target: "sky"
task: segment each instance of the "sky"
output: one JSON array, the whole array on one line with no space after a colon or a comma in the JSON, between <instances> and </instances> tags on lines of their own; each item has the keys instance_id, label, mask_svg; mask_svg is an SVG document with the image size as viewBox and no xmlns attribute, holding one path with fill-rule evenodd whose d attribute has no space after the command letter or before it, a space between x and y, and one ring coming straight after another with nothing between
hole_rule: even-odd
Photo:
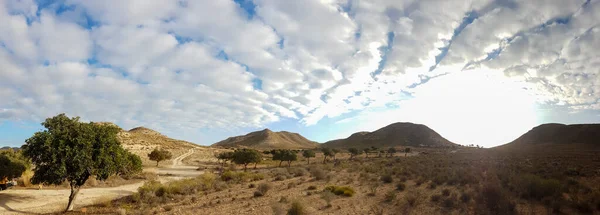
<instances>
[{"instance_id":1,"label":"sky","mask_svg":"<svg viewBox=\"0 0 600 215\"><path fill-rule=\"evenodd\" d=\"M600 123L600 4L600 0L318 0L292 1L268 0L99 0L0 0L0 146L19 146L35 132L43 129L39 124L46 118L62 113L89 121L113 122L125 129L142 126L156 130L171 137L208 145L228 137L266 128L296 132L317 142L346 137L357 131L372 131L395 122L413 122L427 125L451 141L464 145L473 144L489 147L508 143L535 126L545 123Z\"/></svg>"}]
</instances>

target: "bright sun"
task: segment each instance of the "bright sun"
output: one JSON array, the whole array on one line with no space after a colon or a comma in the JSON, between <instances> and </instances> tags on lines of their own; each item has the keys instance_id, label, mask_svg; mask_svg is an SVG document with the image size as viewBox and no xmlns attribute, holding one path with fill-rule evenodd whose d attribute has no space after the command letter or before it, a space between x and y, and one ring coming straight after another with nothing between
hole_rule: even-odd
<instances>
[{"instance_id":1,"label":"bright sun","mask_svg":"<svg viewBox=\"0 0 600 215\"><path fill-rule=\"evenodd\" d=\"M472 144L490 147L510 142L537 124L535 96L525 89L523 84L504 76L501 72L485 70L472 70L470 71L457 72L441 77L432 80L428 83L416 88L414 94L415 98L408 101L400 108L404 114L403 118L410 118L405 121L412 121L425 124L432 128L451 141L462 144Z\"/></svg>"}]
</instances>

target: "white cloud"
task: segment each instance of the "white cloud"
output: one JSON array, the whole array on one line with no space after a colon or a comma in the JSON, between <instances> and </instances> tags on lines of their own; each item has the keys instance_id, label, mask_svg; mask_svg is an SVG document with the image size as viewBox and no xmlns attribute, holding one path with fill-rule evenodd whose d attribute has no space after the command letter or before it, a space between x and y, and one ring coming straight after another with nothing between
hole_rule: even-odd
<instances>
[{"instance_id":1,"label":"white cloud","mask_svg":"<svg viewBox=\"0 0 600 215\"><path fill-rule=\"evenodd\" d=\"M458 0L296 1L254 0L254 13L249 14L234 1L145 0L127 1L92 1L66 0L67 10L57 14L60 2L41 8L33 1L0 1L0 69L0 100L0 120L29 119L38 120L60 112L65 112L92 120L114 121L126 127L144 125L174 133L181 127L197 129L222 128L252 128L289 118L307 125L314 125L324 118L334 118L348 112L382 108L416 96L407 96L415 87L426 86L439 77L458 72L464 67L482 68L493 75L502 73L527 86L538 102L557 105L568 105L576 109L598 109L600 86L598 75L599 57L594 47L600 46L598 31L600 3L594 0L582 8L584 1L468 1ZM463 23L471 12L477 15L471 24ZM421 93L420 97L436 98L434 94ZM442 63L436 66L436 55ZM469 94L468 90L454 93Z\"/></svg>"}]
</instances>

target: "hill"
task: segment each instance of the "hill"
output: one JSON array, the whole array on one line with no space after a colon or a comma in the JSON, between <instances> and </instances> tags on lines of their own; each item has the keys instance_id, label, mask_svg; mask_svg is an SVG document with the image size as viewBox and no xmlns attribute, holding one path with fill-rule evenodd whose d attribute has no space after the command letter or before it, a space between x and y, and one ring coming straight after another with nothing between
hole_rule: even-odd
<instances>
[{"instance_id":1,"label":"hill","mask_svg":"<svg viewBox=\"0 0 600 215\"><path fill-rule=\"evenodd\" d=\"M191 148L198 147L196 144L189 142L170 138L156 131L143 127L137 127L128 131L122 130L118 135L119 139L120 139L123 146L127 148L127 147L134 146L159 147L167 149L187 149Z\"/></svg>"},{"instance_id":2,"label":"hill","mask_svg":"<svg viewBox=\"0 0 600 215\"><path fill-rule=\"evenodd\" d=\"M457 146L457 145L447 140L437 133L425 125L409 123L394 123L373 132L357 132L345 139L332 140L322 144L324 147L337 148L353 148L382 147L409 146L445 147Z\"/></svg>"},{"instance_id":3,"label":"hill","mask_svg":"<svg viewBox=\"0 0 600 215\"><path fill-rule=\"evenodd\" d=\"M594 144L600 146L600 124L576 124L572 125L558 124L552 123L554 124L545 124L535 127L512 142L507 144L506 145L541 144Z\"/></svg>"},{"instance_id":4,"label":"hill","mask_svg":"<svg viewBox=\"0 0 600 215\"><path fill-rule=\"evenodd\" d=\"M242 148L265 149L299 149L314 148L318 147L318 143L309 140L299 134L285 131L275 132L265 128L264 130L252 132L241 136L230 137L222 141L216 143L210 146L216 147L231 148Z\"/></svg>"}]
</instances>

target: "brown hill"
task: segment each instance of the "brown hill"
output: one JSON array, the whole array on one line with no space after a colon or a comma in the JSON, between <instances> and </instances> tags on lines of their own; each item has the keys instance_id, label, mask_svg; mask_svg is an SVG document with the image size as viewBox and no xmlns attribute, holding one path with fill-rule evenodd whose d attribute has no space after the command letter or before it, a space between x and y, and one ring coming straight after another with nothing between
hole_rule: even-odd
<instances>
[{"instance_id":1,"label":"brown hill","mask_svg":"<svg viewBox=\"0 0 600 215\"><path fill-rule=\"evenodd\" d=\"M358 132L345 139L332 140L322 144L324 147L337 148L353 148L381 147L408 146L446 147L456 146L457 145L447 140L431 129L424 125L409 123L395 123L372 132Z\"/></svg>"},{"instance_id":2,"label":"brown hill","mask_svg":"<svg viewBox=\"0 0 600 215\"><path fill-rule=\"evenodd\" d=\"M515 140L510 143L506 144L507 145L538 144L594 144L600 146L600 124L576 124L572 125L558 124L552 123L554 124L545 124L535 127Z\"/></svg>"},{"instance_id":3,"label":"brown hill","mask_svg":"<svg viewBox=\"0 0 600 215\"><path fill-rule=\"evenodd\" d=\"M264 129L264 130L253 132L240 136L230 137L222 141L216 143L210 146L216 147L231 148L242 148L265 149L299 149L314 148L318 147L318 143L311 141L296 133L286 132L287 131L274 132L268 129Z\"/></svg>"},{"instance_id":4,"label":"brown hill","mask_svg":"<svg viewBox=\"0 0 600 215\"><path fill-rule=\"evenodd\" d=\"M155 147L159 147L167 149L187 149L197 147L199 146L195 144L190 142L180 140L172 139L156 131L143 127L137 127L128 131L122 130L118 135L121 142L126 148L129 146L140 146Z\"/></svg>"}]
</instances>

